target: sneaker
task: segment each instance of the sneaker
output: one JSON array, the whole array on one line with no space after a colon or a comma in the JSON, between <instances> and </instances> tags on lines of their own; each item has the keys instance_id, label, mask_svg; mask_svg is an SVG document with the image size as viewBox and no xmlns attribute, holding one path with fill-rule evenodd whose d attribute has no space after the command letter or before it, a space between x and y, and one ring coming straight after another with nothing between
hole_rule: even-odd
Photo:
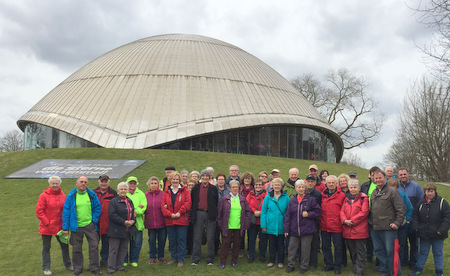
<instances>
[{"instance_id":1,"label":"sneaker","mask_svg":"<svg viewBox=\"0 0 450 276\"><path fill-rule=\"evenodd\" d=\"M213 262L208 262L207 265L209 266L213 266L214 265Z\"/></svg>"},{"instance_id":2,"label":"sneaker","mask_svg":"<svg viewBox=\"0 0 450 276\"><path fill-rule=\"evenodd\" d=\"M65 268L65 269L69 271L74 271L73 265L71 265Z\"/></svg>"},{"instance_id":3,"label":"sneaker","mask_svg":"<svg viewBox=\"0 0 450 276\"><path fill-rule=\"evenodd\" d=\"M198 261L196 262L192 262L191 265L193 266L197 266L199 262Z\"/></svg>"},{"instance_id":4,"label":"sneaker","mask_svg":"<svg viewBox=\"0 0 450 276\"><path fill-rule=\"evenodd\" d=\"M172 261L171 259L168 263L167 261L167 264L170 265L177 263L177 261L172 259Z\"/></svg>"},{"instance_id":5,"label":"sneaker","mask_svg":"<svg viewBox=\"0 0 450 276\"><path fill-rule=\"evenodd\" d=\"M225 263L220 263L219 267L220 269L224 269L225 267Z\"/></svg>"},{"instance_id":6,"label":"sneaker","mask_svg":"<svg viewBox=\"0 0 450 276\"><path fill-rule=\"evenodd\" d=\"M299 273L302 274L306 273L307 271L307 269L303 269L305 268L301 269L300 269Z\"/></svg>"},{"instance_id":7,"label":"sneaker","mask_svg":"<svg viewBox=\"0 0 450 276\"><path fill-rule=\"evenodd\" d=\"M157 260L161 263L167 263L167 262L164 258L160 258Z\"/></svg>"},{"instance_id":8,"label":"sneaker","mask_svg":"<svg viewBox=\"0 0 450 276\"><path fill-rule=\"evenodd\" d=\"M91 271L92 274L97 275L101 275L104 273L102 271L98 270L94 271Z\"/></svg>"},{"instance_id":9,"label":"sneaker","mask_svg":"<svg viewBox=\"0 0 450 276\"><path fill-rule=\"evenodd\" d=\"M238 267L238 264L236 262L232 262L231 265L233 267Z\"/></svg>"},{"instance_id":10,"label":"sneaker","mask_svg":"<svg viewBox=\"0 0 450 276\"><path fill-rule=\"evenodd\" d=\"M44 275L52 275L52 272L49 270L45 270L43 271Z\"/></svg>"},{"instance_id":11,"label":"sneaker","mask_svg":"<svg viewBox=\"0 0 450 276\"><path fill-rule=\"evenodd\" d=\"M341 274L341 269L335 269L334 272L336 274Z\"/></svg>"},{"instance_id":12,"label":"sneaker","mask_svg":"<svg viewBox=\"0 0 450 276\"><path fill-rule=\"evenodd\" d=\"M151 264L155 264L156 262L156 260L154 259L150 259L148 263Z\"/></svg>"},{"instance_id":13,"label":"sneaker","mask_svg":"<svg viewBox=\"0 0 450 276\"><path fill-rule=\"evenodd\" d=\"M134 262L132 262L131 265L133 267L138 267L138 263Z\"/></svg>"},{"instance_id":14,"label":"sneaker","mask_svg":"<svg viewBox=\"0 0 450 276\"><path fill-rule=\"evenodd\" d=\"M422 273L420 271L416 270L414 271L413 271L407 275L413 276L411 275L421 275Z\"/></svg>"},{"instance_id":15,"label":"sneaker","mask_svg":"<svg viewBox=\"0 0 450 276\"><path fill-rule=\"evenodd\" d=\"M283 263L278 263L278 268L283 268L284 264L283 266Z\"/></svg>"},{"instance_id":16,"label":"sneaker","mask_svg":"<svg viewBox=\"0 0 450 276\"><path fill-rule=\"evenodd\" d=\"M123 265L125 268L128 264L129 263L124 263Z\"/></svg>"},{"instance_id":17,"label":"sneaker","mask_svg":"<svg viewBox=\"0 0 450 276\"><path fill-rule=\"evenodd\" d=\"M274 266L274 263L271 262L267 264L267 268L268 266L269 268Z\"/></svg>"},{"instance_id":18,"label":"sneaker","mask_svg":"<svg viewBox=\"0 0 450 276\"><path fill-rule=\"evenodd\" d=\"M248 263L254 263L254 258L249 258L248 261Z\"/></svg>"},{"instance_id":19,"label":"sneaker","mask_svg":"<svg viewBox=\"0 0 450 276\"><path fill-rule=\"evenodd\" d=\"M177 266L179 267L183 267L184 265L184 263L182 262L178 262Z\"/></svg>"}]
</instances>

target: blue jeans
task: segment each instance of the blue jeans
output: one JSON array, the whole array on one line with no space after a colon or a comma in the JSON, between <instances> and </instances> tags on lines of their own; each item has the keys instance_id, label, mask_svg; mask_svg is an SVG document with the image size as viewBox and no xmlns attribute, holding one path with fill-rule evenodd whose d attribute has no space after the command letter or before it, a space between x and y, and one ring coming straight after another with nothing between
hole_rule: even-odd
<instances>
[{"instance_id":1,"label":"blue jeans","mask_svg":"<svg viewBox=\"0 0 450 276\"><path fill-rule=\"evenodd\" d=\"M397 231L393 230L375 230L371 229L371 235L375 254L380 262L380 275L393 275L393 267L394 255L395 239L397 235Z\"/></svg>"},{"instance_id":2,"label":"blue jeans","mask_svg":"<svg viewBox=\"0 0 450 276\"><path fill-rule=\"evenodd\" d=\"M256 241L258 234L259 236L259 258L263 260L266 256L267 246L267 234L263 233L262 232L260 226L261 225L252 224L249 229L248 232L248 244L249 258L255 258L256 252L255 248L256 246Z\"/></svg>"},{"instance_id":3,"label":"blue jeans","mask_svg":"<svg viewBox=\"0 0 450 276\"><path fill-rule=\"evenodd\" d=\"M336 270L341 270L342 256L342 251L343 237L342 233L334 233L325 231L321 231L322 241L322 247L324 258L324 263L327 268L332 268ZM332 245L332 241L334 246L334 261L333 263Z\"/></svg>"},{"instance_id":4,"label":"blue jeans","mask_svg":"<svg viewBox=\"0 0 450 276\"><path fill-rule=\"evenodd\" d=\"M163 228L153 229L148 229L148 234L149 254L149 258L152 259L156 259L158 256L158 259L164 258L164 253L166 238L166 230L163 226Z\"/></svg>"},{"instance_id":5,"label":"blue jeans","mask_svg":"<svg viewBox=\"0 0 450 276\"><path fill-rule=\"evenodd\" d=\"M269 262L274 264L277 260L278 262L279 263L284 263L285 251L285 246L284 235L276 235L268 234L269 242Z\"/></svg>"},{"instance_id":6,"label":"blue jeans","mask_svg":"<svg viewBox=\"0 0 450 276\"><path fill-rule=\"evenodd\" d=\"M178 263L183 263L186 253L186 246L187 230L188 226L176 225L172 225L174 226L167 226L166 228L168 236L169 242L169 251L171 254L171 259L180 262Z\"/></svg>"},{"instance_id":7,"label":"blue jeans","mask_svg":"<svg viewBox=\"0 0 450 276\"><path fill-rule=\"evenodd\" d=\"M437 240L432 240L420 239L420 249L416 266L417 270L421 272L423 271L431 246L434 259L435 269L435 274L443 273L444 262L443 251L443 245L444 241L443 239Z\"/></svg>"},{"instance_id":8,"label":"blue jeans","mask_svg":"<svg viewBox=\"0 0 450 276\"><path fill-rule=\"evenodd\" d=\"M128 251L125 258L124 263L128 263L128 260L129 260L130 263L138 263L143 240L143 235L142 231L138 231L138 233L131 237L130 242L130 248L129 255L130 253L130 258L128 259Z\"/></svg>"}]
</instances>

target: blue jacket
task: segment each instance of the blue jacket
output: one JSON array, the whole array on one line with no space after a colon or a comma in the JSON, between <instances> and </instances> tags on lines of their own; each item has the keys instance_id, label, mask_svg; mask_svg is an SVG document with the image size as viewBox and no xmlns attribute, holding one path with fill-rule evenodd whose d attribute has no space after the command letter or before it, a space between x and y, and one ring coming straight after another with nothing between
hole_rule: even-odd
<instances>
[{"instance_id":1,"label":"blue jacket","mask_svg":"<svg viewBox=\"0 0 450 276\"><path fill-rule=\"evenodd\" d=\"M399 192L401 197L405 205L406 209L406 215L405 217L407 221L411 222L414 208L412 204L411 203L410 199L408 197L404 192L400 191Z\"/></svg>"},{"instance_id":2,"label":"blue jacket","mask_svg":"<svg viewBox=\"0 0 450 276\"><path fill-rule=\"evenodd\" d=\"M398 190L404 192L409 198L413 207L413 209L422 198L423 200L424 194L423 190L419 184L410 180L405 184L407 185L403 185L400 181Z\"/></svg>"},{"instance_id":3,"label":"blue jacket","mask_svg":"<svg viewBox=\"0 0 450 276\"><path fill-rule=\"evenodd\" d=\"M286 192L282 192L280 196L277 201L275 197L271 197L269 193L265 198L262 205L260 225L261 229L266 228L266 233L274 235L284 235L283 227L285 214L290 201L290 199Z\"/></svg>"},{"instance_id":4,"label":"blue jacket","mask_svg":"<svg viewBox=\"0 0 450 276\"><path fill-rule=\"evenodd\" d=\"M63 209L62 222L63 220L62 230L69 230L72 232L78 232L78 225L76 207L76 203L75 196L77 192L77 188L73 188L75 189L71 190L66 199ZM94 222L96 230L98 231L98 224L101 211L101 205L99 200L94 191L93 191L88 188L85 188L89 196L91 201L92 217L92 221Z\"/></svg>"}]
</instances>

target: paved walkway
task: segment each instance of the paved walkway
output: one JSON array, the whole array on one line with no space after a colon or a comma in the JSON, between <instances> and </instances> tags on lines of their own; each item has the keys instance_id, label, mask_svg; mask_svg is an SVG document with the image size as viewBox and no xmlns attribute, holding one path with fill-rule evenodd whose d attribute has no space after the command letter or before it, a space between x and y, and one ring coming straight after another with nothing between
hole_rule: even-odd
<instances>
[{"instance_id":1,"label":"paved walkway","mask_svg":"<svg viewBox=\"0 0 450 276\"><path fill-rule=\"evenodd\" d=\"M450 183L436 182L436 184L444 185L445 186L449 186L450 188Z\"/></svg>"}]
</instances>

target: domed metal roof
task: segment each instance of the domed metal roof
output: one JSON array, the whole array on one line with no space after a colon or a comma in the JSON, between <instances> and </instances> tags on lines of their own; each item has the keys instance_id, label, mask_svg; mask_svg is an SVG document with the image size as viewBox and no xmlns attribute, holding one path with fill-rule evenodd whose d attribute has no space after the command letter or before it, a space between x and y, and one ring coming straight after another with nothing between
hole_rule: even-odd
<instances>
[{"instance_id":1,"label":"domed metal roof","mask_svg":"<svg viewBox=\"0 0 450 276\"><path fill-rule=\"evenodd\" d=\"M19 119L18 124L23 131L27 123L33 122L51 127L74 135L103 147L114 148L148 148L182 139L225 130L265 125L293 125L309 127L327 132L336 143L338 161L342 153L342 142L335 130L329 125L312 105L285 79L273 69L259 59L237 47L222 41L198 35L180 34L168 34L141 39L119 47L90 62L63 81Z\"/></svg>"}]
</instances>

